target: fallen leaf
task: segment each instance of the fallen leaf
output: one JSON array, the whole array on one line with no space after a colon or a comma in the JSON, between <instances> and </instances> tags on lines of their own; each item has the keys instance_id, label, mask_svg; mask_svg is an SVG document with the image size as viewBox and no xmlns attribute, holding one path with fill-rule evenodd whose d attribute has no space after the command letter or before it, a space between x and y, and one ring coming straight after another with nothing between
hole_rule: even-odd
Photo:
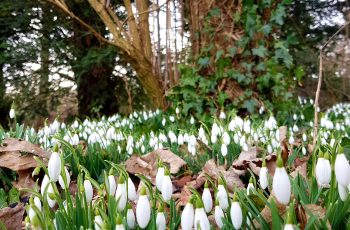
<instances>
[{"instance_id":1,"label":"fallen leaf","mask_svg":"<svg viewBox=\"0 0 350 230\"><path fill-rule=\"evenodd\" d=\"M254 158L254 159L239 161L241 162L235 161L232 165L232 167L237 170L239 170L245 173L248 169L252 170L253 173L257 175L259 175L260 169L262 165L263 158ZM266 162L266 166L268 169L268 171L271 176L273 175L276 167L276 163L275 163L277 158L275 154L271 154L265 157Z\"/></svg>"},{"instance_id":2,"label":"fallen leaf","mask_svg":"<svg viewBox=\"0 0 350 230\"><path fill-rule=\"evenodd\" d=\"M0 167L8 168L14 171L19 171L37 167L37 162L33 159L33 155L38 156L46 161L50 158L50 154L42 149L37 145L35 145L29 142L13 138L5 139L0 147Z\"/></svg>"},{"instance_id":3,"label":"fallen leaf","mask_svg":"<svg viewBox=\"0 0 350 230\"><path fill-rule=\"evenodd\" d=\"M303 206L307 215L307 219L308 221L311 216L310 214L317 217L319 219L324 219L326 215L326 209L318 205L314 204L307 204ZM331 226L328 220L327 221L327 228L330 229L331 229Z\"/></svg>"},{"instance_id":4,"label":"fallen leaf","mask_svg":"<svg viewBox=\"0 0 350 230\"><path fill-rule=\"evenodd\" d=\"M32 195L30 193L22 192L21 189L25 188L32 189L35 187L35 183L31 175L32 174L32 170L30 169L26 169L28 170L23 170L17 171L18 177L16 182L13 182L13 186L19 190L20 192L21 190L21 197L28 196Z\"/></svg>"},{"instance_id":5,"label":"fallen leaf","mask_svg":"<svg viewBox=\"0 0 350 230\"><path fill-rule=\"evenodd\" d=\"M256 147L252 147L247 151L243 151L240 153L238 158L234 161L232 165L237 169L246 169L246 163L248 163L252 160L257 158L257 154L262 150Z\"/></svg>"},{"instance_id":6,"label":"fallen leaf","mask_svg":"<svg viewBox=\"0 0 350 230\"><path fill-rule=\"evenodd\" d=\"M20 152L16 151L18 152L6 152L0 153L0 167L3 167L8 168L14 171L19 171L37 167L37 164L33 157L34 156L22 156Z\"/></svg>"},{"instance_id":7,"label":"fallen leaf","mask_svg":"<svg viewBox=\"0 0 350 230\"><path fill-rule=\"evenodd\" d=\"M272 200L273 199L276 205L276 207L278 211L279 215L283 216L286 212L287 210L285 205L279 203L275 197L275 196L272 192L268 200L269 204ZM271 210L266 204L265 206L261 212L260 213L260 214L271 227L272 221L272 217ZM260 224L255 220L254 221L254 226L258 227L256 228L258 229L260 228Z\"/></svg>"},{"instance_id":8,"label":"fallen leaf","mask_svg":"<svg viewBox=\"0 0 350 230\"><path fill-rule=\"evenodd\" d=\"M171 174L175 174L179 172L181 168L185 166L186 162L178 156L173 153L167 149L159 149L142 156L132 155L126 162L126 169L129 173L134 174L141 174L153 178L156 176L157 170L157 159L161 159L165 163L169 165L169 169Z\"/></svg>"},{"instance_id":9,"label":"fallen leaf","mask_svg":"<svg viewBox=\"0 0 350 230\"><path fill-rule=\"evenodd\" d=\"M218 180L221 174L222 174L226 182L229 189L233 189L233 187L245 187L242 181L239 177L240 176L245 174L245 171L239 170L232 167L230 167L227 171L223 166L219 165L218 167L213 159L210 159L203 167L203 169L196 181L197 182L196 186L200 185L200 186L204 184L206 179L205 175L207 175L214 179L214 180Z\"/></svg>"},{"instance_id":10,"label":"fallen leaf","mask_svg":"<svg viewBox=\"0 0 350 230\"><path fill-rule=\"evenodd\" d=\"M19 204L14 207L15 208L7 207L0 210L0 221L2 221L5 225L8 230L14 230L21 229L22 227L22 222L25 209L23 204Z\"/></svg>"},{"instance_id":11,"label":"fallen leaf","mask_svg":"<svg viewBox=\"0 0 350 230\"><path fill-rule=\"evenodd\" d=\"M152 162L154 161L154 164L158 163L156 161L158 158L162 160L162 162L168 163L170 167L169 169L171 174L175 174L178 173L181 168L186 165L186 162L181 158L175 154L170 151L169 149L164 148L162 149L158 149L152 152L147 154L142 157L145 161Z\"/></svg>"},{"instance_id":12,"label":"fallen leaf","mask_svg":"<svg viewBox=\"0 0 350 230\"><path fill-rule=\"evenodd\" d=\"M283 126L279 127L279 137L281 149L281 155L284 163L285 162L286 164L289 154L288 146L287 133L287 126Z\"/></svg>"},{"instance_id":13,"label":"fallen leaf","mask_svg":"<svg viewBox=\"0 0 350 230\"><path fill-rule=\"evenodd\" d=\"M39 157L49 159L49 158L51 154L44 150L38 145L19 139L11 138L7 138L3 140L2 146L0 146L0 153L7 152L15 152L28 153L39 156Z\"/></svg>"}]
</instances>

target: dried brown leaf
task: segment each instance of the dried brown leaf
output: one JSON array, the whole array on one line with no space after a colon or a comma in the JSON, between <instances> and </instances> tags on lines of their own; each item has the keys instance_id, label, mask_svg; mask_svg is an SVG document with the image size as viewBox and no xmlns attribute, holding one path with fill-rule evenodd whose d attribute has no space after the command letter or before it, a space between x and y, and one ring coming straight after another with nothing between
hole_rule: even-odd
<instances>
[{"instance_id":1,"label":"dried brown leaf","mask_svg":"<svg viewBox=\"0 0 350 230\"><path fill-rule=\"evenodd\" d=\"M31 175L32 174L32 170L30 169L26 170L17 171L18 177L16 182L13 182L13 186L17 188L19 191L24 188L31 189L32 189L35 187L35 183ZM30 196L30 193L22 192L21 193L21 197Z\"/></svg>"},{"instance_id":2,"label":"dried brown leaf","mask_svg":"<svg viewBox=\"0 0 350 230\"><path fill-rule=\"evenodd\" d=\"M0 146L0 153L7 152L15 152L28 153L39 156L39 157L49 159L50 155L50 153L49 153L44 150L38 145L19 139L11 138L7 138L3 140L2 146Z\"/></svg>"},{"instance_id":3,"label":"dried brown leaf","mask_svg":"<svg viewBox=\"0 0 350 230\"><path fill-rule=\"evenodd\" d=\"M142 156L132 155L126 162L126 169L129 173L134 174L142 174L149 177L153 178L156 176L157 168L157 159L161 159L165 163L169 165L169 169L171 174L175 174L179 172L182 167L186 165L186 162L178 156L173 153L167 149L159 149Z\"/></svg>"},{"instance_id":4,"label":"dried brown leaf","mask_svg":"<svg viewBox=\"0 0 350 230\"><path fill-rule=\"evenodd\" d=\"M0 219L5 225L8 230L17 230L22 228L22 222L25 209L23 204L19 204L13 208L9 207L4 208L0 210Z\"/></svg>"},{"instance_id":5,"label":"dried brown leaf","mask_svg":"<svg viewBox=\"0 0 350 230\"><path fill-rule=\"evenodd\" d=\"M33 156L21 156L20 152L5 152L1 154L0 155L0 167L3 167L8 168L14 171L18 171L25 170L32 168L35 168L37 165L36 161L34 160Z\"/></svg>"},{"instance_id":6,"label":"dried brown leaf","mask_svg":"<svg viewBox=\"0 0 350 230\"><path fill-rule=\"evenodd\" d=\"M210 159L204 166L202 171L198 177L196 181L197 182L197 186L199 185L203 185L206 179L205 180L205 175L207 175L216 180L220 177L221 173L226 181L228 188L231 189L234 187L244 187L244 185L239 176L244 174L245 172L241 170L236 169L232 167L231 167L227 170L222 166L218 166L213 159Z\"/></svg>"},{"instance_id":7,"label":"dried brown leaf","mask_svg":"<svg viewBox=\"0 0 350 230\"><path fill-rule=\"evenodd\" d=\"M35 168L37 165L36 161L33 159L33 155L38 156L46 161L50 158L50 154L45 151L38 146L33 144L26 141L21 140L13 138L6 138L0 147L0 167L8 168L15 171L19 171L26 170L31 168Z\"/></svg>"}]
</instances>

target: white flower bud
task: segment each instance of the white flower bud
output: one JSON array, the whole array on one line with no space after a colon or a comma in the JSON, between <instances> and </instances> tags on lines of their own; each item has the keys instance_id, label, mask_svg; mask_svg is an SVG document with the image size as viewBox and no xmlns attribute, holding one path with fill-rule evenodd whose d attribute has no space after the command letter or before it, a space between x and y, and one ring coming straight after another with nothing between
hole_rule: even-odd
<instances>
[{"instance_id":1,"label":"white flower bud","mask_svg":"<svg viewBox=\"0 0 350 230\"><path fill-rule=\"evenodd\" d=\"M206 213L209 213L212 209L213 203L211 193L208 187L205 187L202 194L202 199Z\"/></svg>"},{"instance_id":2,"label":"white flower bud","mask_svg":"<svg viewBox=\"0 0 350 230\"><path fill-rule=\"evenodd\" d=\"M90 181L88 180L84 180L84 188L86 200L87 203L90 203L92 201L93 195L93 189Z\"/></svg>"},{"instance_id":3,"label":"white flower bud","mask_svg":"<svg viewBox=\"0 0 350 230\"><path fill-rule=\"evenodd\" d=\"M217 226L221 229L223 226L223 221L222 219L226 217L224 217L224 213L223 211L219 205L217 205L216 204L215 209L214 215Z\"/></svg>"},{"instance_id":4,"label":"white flower bud","mask_svg":"<svg viewBox=\"0 0 350 230\"><path fill-rule=\"evenodd\" d=\"M338 153L336 157L334 171L335 169L335 175L338 183L344 187L348 186L350 182L350 166L348 161L346 158L344 153Z\"/></svg>"},{"instance_id":5,"label":"white flower bud","mask_svg":"<svg viewBox=\"0 0 350 230\"><path fill-rule=\"evenodd\" d=\"M59 178L61 170L61 161L59 153L55 152L54 151L51 155L50 159L48 163L48 173L51 181L56 182Z\"/></svg>"},{"instance_id":6,"label":"white flower bud","mask_svg":"<svg viewBox=\"0 0 350 230\"><path fill-rule=\"evenodd\" d=\"M291 194L291 185L289 177L284 167L283 166L283 162L281 157L279 156L277 160L277 165L273 179L273 190L277 200L279 202L282 204L286 205L289 203Z\"/></svg>"},{"instance_id":7,"label":"white flower bud","mask_svg":"<svg viewBox=\"0 0 350 230\"><path fill-rule=\"evenodd\" d=\"M150 203L146 194L146 191L144 187L141 189L141 193L138 200L136 208L136 217L138 225L142 228L146 228L150 220L151 214L151 210Z\"/></svg>"},{"instance_id":8,"label":"white flower bud","mask_svg":"<svg viewBox=\"0 0 350 230\"><path fill-rule=\"evenodd\" d=\"M241 227L243 219L242 209L241 208L239 202L235 201L234 201L231 206L230 213L231 220L233 225L235 229L239 229Z\"/></svg>"}]
</instances>

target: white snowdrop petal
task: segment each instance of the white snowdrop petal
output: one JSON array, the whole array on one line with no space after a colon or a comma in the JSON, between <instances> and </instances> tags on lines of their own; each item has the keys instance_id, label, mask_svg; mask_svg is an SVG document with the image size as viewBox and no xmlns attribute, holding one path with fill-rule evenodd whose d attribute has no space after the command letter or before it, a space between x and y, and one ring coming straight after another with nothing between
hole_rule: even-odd
<instances>
[{"instance_id":1,"label":"white snowdrop petal","mask_svg":"<svg viewBox=\"0 0 350 230\"><path fill-rule=\"evenodd\" d=\"M209 188L204 188L203 192L202 197L203 202L205 211L208 213L212 210L213 203L211 194Z\"/></svg>"},{"instance_id":2,"label":"white snowdrop petal","mask_svg":"<svg viewBox=\"0 0 350 230\"><path fill-rule=\"evenodd\" d=\"M136 217L138 225L142 228L146 228L150 220L151 213L151 209L149 201L147 195L141 195L138 200L136 207Z\"/></svg>"},{"instance_id":3,"label":"white snowdrop petal","mask_svg":"<svg viewBox=\"0 0 350 230\"><path fill-rule=\"evenodd\" d=\"M230 213L231 220L233 225L235 229L239 229L241 227L243 219L243 216L241 208L239 203L237 202L233 202L231 206Z\"/></svg>"},{"instance_id":4,"label":"white snowdrop petal","mask_svg":"<svg viewBox=\"0 0 350 230\"><path fill-rule=\"evenodd\" d=\"M280 168L281 167L277 167L273 178L273 184L272 188L277 199L279 203L286 205L289 203L291 194L291 185L289 177L284 167Z\"/></svg>"}]
</instances>

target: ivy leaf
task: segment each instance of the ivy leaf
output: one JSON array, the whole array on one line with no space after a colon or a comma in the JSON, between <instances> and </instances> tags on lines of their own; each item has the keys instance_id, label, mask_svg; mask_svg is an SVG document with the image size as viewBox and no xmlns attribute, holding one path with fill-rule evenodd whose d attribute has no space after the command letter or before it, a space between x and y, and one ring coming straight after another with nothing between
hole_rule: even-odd
<instances>
[{"instance_id":1,"label":"ivy leaf","mask_svg":"<svg viewBox=\"0 0 350 230\"><path fill-rule=\"evenodd\" d=\"M234 57L235 56L237 52L237 48L236 47L232 47L229 49L229 53L230 57Z\"/></svg>"},{"instance_id":2,"label":"ivy leaf","mask_svg":"<svg viewBox=\"0 0 350 230\"><path fill-rule=\"evenodd\" d=\"M7 201L7 195L5 191L3 191L5 190L1 188L0 191L0 209L4 208L8 206Z\"/></svg>"},{"instance_id":3,"label":"ivy leaf","mask_svg":"<svg viewBox=\"0 0 350 230\"><path fill-rule=\"evenodd\" d=\"M260 29L264 34L265 36L269 35L271 31L271 25L270 24L266 24Z\"/></svg>"},{"instance_id":4,"label":"ivy leaf","mask_svg":"<svg viewBox=\"0 0 350 230\"><path fill-rule=\"evenodd\" d=\"M264 46L261 45L257 48L252 49L252 51L253 55L254 55L258 56L262 58L266 56L267 50Z\"/></svg>"},{"instance_id":5,"label":"ivy leaf","mask_svg":"<svg viewBox=\"0 0 350 230\"><path fill-rule=\"evenodd\" d=\"M250 100L245 100L243 105L244 106L242 107L247 109L249 113L254 113L255 109L255 108L257 105L257 101L254 99L248 99Z\"/></svg>"},{"instance_id":6,"label":"ivy leaf","mask_svg":"<svg viewBox=\"0 0 350 230\"><path fill-rule=\"evenodd\" d=\"M285 7L280 4L279 4L277 8L272 14L271 21L274 22L279 25L283 25L284 21L284 17L286 16Z\"/></svg>"},{"instance_id":7,"label":"ivy leaf","mask_svg":"<svg viewBox=\"0 0 350 230\"><path fill-rule=\"evenodd\" d=\"M217 51L216 54L215 62L217 62L221 57L224 53L224 50L221 49Z\"/></svg>"},{"instance_id":8,"label":"ivy leaf","mask_svg":"<svg viewBox=\"0 0 350 230\"><path fill-rule=\"evenodd\" d=\"M199 64L201 68L206 67L209 65L210 61L209 57L201 57L203 58L199 58L198 63Z\"/></svg>"}]
</instances>

